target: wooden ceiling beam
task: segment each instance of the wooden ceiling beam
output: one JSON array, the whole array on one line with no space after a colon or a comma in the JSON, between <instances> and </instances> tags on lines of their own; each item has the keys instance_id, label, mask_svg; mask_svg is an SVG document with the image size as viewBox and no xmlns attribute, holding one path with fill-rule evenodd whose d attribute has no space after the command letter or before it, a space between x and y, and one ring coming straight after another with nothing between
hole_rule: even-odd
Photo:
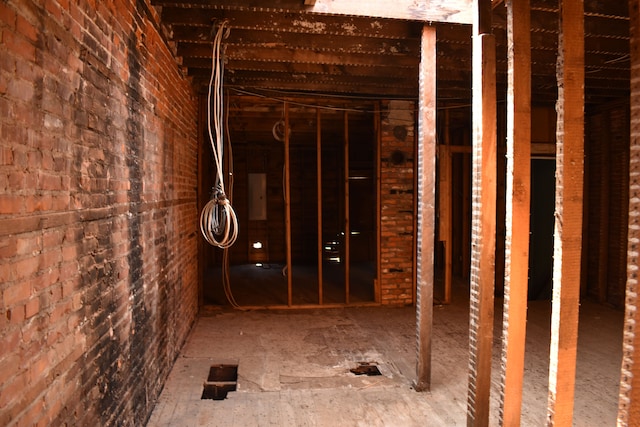
<instances>
[{"instance_id":1,"label":"wooden ceiling beam","mask_svg":"<svg viewBox=\"0 0 640 427\"><path fill-rule=\"evenodd\" d=\"M347 85L361 85L363 80L361 76L340 76L321 74L297 74L273 72L255 71L235 71L227 73L224 81L231 85L236 84L242 84L247 81L264 80L286 81L295 82L304 86L315 83ZM412 79L387 76L371 77L367 78L367 83L382 86L394 86L417 87L417 75Z\"/></svg>"},{"instance_id":2,"label":"wooden ceiling beam","mask_svg":"<svg viewBox=\"0 0 640 427\"><path fill-rule=\"evenodd\" d=\"M236 29L325 35L356 36L389 39L411 39L419 41L420 33L420 24L415 22L395 20L373 20L357 16L341 17L310 14L298 12L284 13L266 9L253 11L215 9L203 7L178 7L171 5L162 7L162 22L167 25L195 25L210 28L214 22L226 20L232 32Z\"/></svg>"},{"instance_id":3,"label":"wooden ceiling beam","mask_svg":"<svg viewBox=\"0 0 640 427\"><path fill-rule=\"evenodd\" d=\"M382 86L369 83L365 80L358 84L343 83L339 81L331 82L307 82L303 84L297 81L285 81L263 80L258 79L244 81L240 84L225 84L230 88L238 88L246 90L261 89L277 90L285 92L290 91L302 93L309 93L332 94L370 96L410 98L417 98L418 94L418 87L406 87L386 85ZM194 77L194 83L203 90L206 86L209 80L205 77Z\"/></svg>"},{"instance_id":4,"label":"wooden ceiling beam","mask_svg":"<svg viewBox=\"0 0 640 427\"><path fill-rule=\"evenodd\" d=\"M419 40L413 39L398 39L376 38L361 36L354 36L306 34L302 38L299 33L258 30L252 30L237 28L230 31L229 37L224 40L225 46L248 46L269 48L274 47L282 47L311 49L317 51L334 51L344 53L354 53L392 55L396 54L419 55ZM173 40L177 42L187 42L211 44L210 27L176 24L173 28Z\"/></svg>"},{"instance_id":5,"label":"wooden ceiling beam","mask_svg":"<svg viewBox=\"0 0 640 427\"><path fill-rule=\"evenodd\" d=\"M380 66L340 65L324 64L272 62L245 60L229 60L225 66L226 74L239 72L276 73L291 75L324 75L337 77L341 76L363 78L379 78L412 79L417 80L417 70L407 67L395 67L391 64ZM211 69L211 61L207 58L185 58L182 65L191 70L192 75L209 74Z\"/></svg>"},{"instance_id":6,"label":"wooden ceiling beam","mask_svg":"<svg viewBox=\"0 0 640 427\"><path fill-rule=\"evenodd\" d=\"M283 47L272 47L268 48L247 46L236 46L230 45L225 52L225 58L229 60L246 60L303 63L331 64L338 65L346 64L353 65L371 66L382 65L391 62L398 67L417 67L420 58L404 55L377 55L353 53L346 55L336 52L318 52L307 49L299 49ZM206 44L180 42L177 51L178 56L207 58L211 58L211 46Z\"/></svg>"},{"instance_id":7,"label":"wooden ceiling beam","mask_svg":"<svg viewBox=\"0 0 640 427\"><path fill-rule=\"evenodd\" d=\"M314 5L306 5L299 0L272 0L265 5L259 5L253 0L235 0L231 6L227 0L152 0L152 5L163 6L173 6L177 5L198 6L205 8L247 11L255 11L270 10L278 12L303 12L310 15L316 14L329 15L355 16L371 18L385 18L429 22L445 22L471 24L472 20L472 0L448 0L444 2L440 0L426 0L419 2L412 0L396 0L392 2L385 0L369 0L363 3L351 0L315 0Z\"/></svg>"}]
</instances>

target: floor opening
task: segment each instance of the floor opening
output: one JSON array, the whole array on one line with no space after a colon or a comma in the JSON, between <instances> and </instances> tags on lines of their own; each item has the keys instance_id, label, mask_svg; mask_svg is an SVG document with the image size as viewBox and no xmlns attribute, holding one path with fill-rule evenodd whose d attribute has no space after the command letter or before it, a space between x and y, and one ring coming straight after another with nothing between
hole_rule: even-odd
<instances>
[{"instance_id":1,"label":"floor opening","mask_svg":"<svg viewBox=\"0 0 640 427\"><path fill-rule=\"evenodd\" d=\"M237 383L237 371L238 365L213 365L210 368L208 377L203 386L203 391L201 399L223 400L227 397L227 393L231 391L236 391Z\"/></svg>"},{"instance_id":2,"label":"floor opening","mask_svg":"<svg viewBox=\"0 0 640 427\"><path fill-rule=\"evenodd\" d=\"M375 376L382 375L378 368L376 364L371 362L359 362L358 367L350 370L353 374L360 375Z\"/></svg>"}]
</instances>

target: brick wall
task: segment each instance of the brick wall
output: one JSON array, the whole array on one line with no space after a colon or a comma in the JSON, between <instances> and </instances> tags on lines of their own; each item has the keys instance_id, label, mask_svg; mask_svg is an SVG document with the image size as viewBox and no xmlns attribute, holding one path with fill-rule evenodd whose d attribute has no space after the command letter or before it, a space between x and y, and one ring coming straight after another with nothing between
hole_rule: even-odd
<instances>
[{"instance_id":1,"label":"brick wall","mask_svg":"<svg viewBox=\"0 0 640 427\"><path fill-rule=\"evenodd\" d=\"M197 313L197 266L191 262L197 258L196 159L196 99L156 27L157 15L145 0L127 1L3 0L0 4L0 325L0 425L143 425Z\"/></svg>"},{"instance_id":2,"label":"brick wall","mask_svg":"<svg viewBox=\"0 0 640 427\"><path fill-rule=\"evenodd\" d=\"M413 259L415 254L414 227L414 214L415 210L414 195L415 178L414 173L414 145L415 137L414 126L415 122L414 103L402 101L387 101L382 104L381 137L381 195L381 262L381 272L380 283L382 304L405 305L414 303L415 277Z\"/></svg>"}]
</instances>

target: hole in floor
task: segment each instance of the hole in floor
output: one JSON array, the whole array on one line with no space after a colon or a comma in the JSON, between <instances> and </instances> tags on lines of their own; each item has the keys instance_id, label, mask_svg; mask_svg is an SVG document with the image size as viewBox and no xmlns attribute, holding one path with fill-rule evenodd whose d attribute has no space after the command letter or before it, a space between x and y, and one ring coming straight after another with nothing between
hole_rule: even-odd
<instances>
[{"instance_id":1,"label":"hole in floor","mask_svg":"<svg viewBox=\"0 0 640 427\"><path fill-rule=\"evenodd\" d=\"M238 365L214 365L210 367L209 374L203 386L203 391L201 399L223 400L227 397L227 393L231 391L236 391L237 385L237 373Z\"/></svg>"},{"instance_id":2,"label":"hole in floor","mask_svg":"<svg viewBox=\"0 0 640 427\"><path fill-rule=\"evenodd\" d=\"M377 376L381 374L376 364L371 362L359 362L358 367L352 369L349 371L357 375Z\"/></svg>"}]
</instances>

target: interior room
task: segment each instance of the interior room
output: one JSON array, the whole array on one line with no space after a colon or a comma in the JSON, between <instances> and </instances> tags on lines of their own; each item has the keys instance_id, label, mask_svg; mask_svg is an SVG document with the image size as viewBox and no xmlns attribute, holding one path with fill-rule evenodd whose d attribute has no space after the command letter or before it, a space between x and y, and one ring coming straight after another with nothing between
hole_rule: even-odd
<instances>
[{"instance_id":1,"label":"interior room","mask_svg":"<svg viewBox=\"0 0 640 427\"><path fill-rule=\"evenodd\" d=\"M74 1L6 0L0 3L0 304L0 425L328 425L556 425L563 426L640 425L637 348L638 137L640 12L636 1L548 0L354 1L344 0L200 0Z\"/></svg>"}]
</instances>

